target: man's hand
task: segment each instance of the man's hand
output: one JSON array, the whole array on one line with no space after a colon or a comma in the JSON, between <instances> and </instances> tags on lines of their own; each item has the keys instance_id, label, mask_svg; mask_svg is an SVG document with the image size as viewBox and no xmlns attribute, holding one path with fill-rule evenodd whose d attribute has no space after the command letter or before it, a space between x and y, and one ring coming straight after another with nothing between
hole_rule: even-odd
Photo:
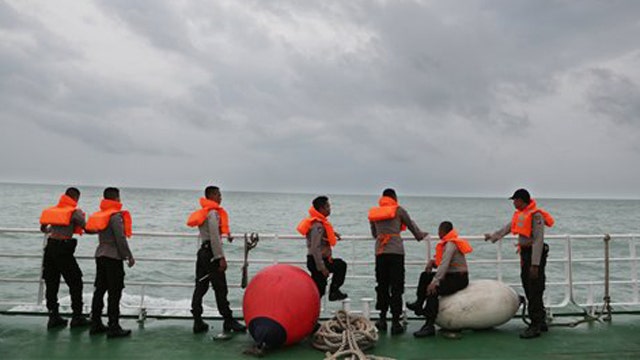
<instances>
[{"instance_id":1,"label":"man's hand","mask_svg":"<svg viewBox=\"0 0 640 360\"><path fill-rule=\"evenodd\" d=\"M421 241L427 238L429 234L428 232L421 232L420 236L419 237L418 241Z\"/></svg>"},{"instance_id":2,"label":"man's hand","mask_svg":"<svg viewBox=\"0 0 640 360\"><path fill-rule=\"evenodd\" d=\"M437 293L437 284L434 282L432 282L428 285L427 290L427 295L436 295Z\"/></svg>"},{"instance_id":3,"label":"man's hand","mask_svg":"<svg viewBox=\"0 0 640 360\"><path fill-rule=\"evenodd\" d=\"M223 257L221 258L220 258L218 271L221 272L225 272L227 268L227 262L225 258Z\"/></svg>"},{"instance_id":4,"label":"man's hand","mask_svg":"<svg viewBox=\"0 0 640 360\"><path fill-rule=\"evenodd\" d=\"M132 257L131 257L127 259L128 263L127 264L129 268L133 267L135 264L135 259Z\"/></svg>"},{"instance_id":5,"label":"man's hand","mask_svg":"<svg viewBox=\"0 0 640 360\"><path fill-rule=\"evenodd\" d=\"M227 237L228 242L231 243L233 242L234 238L231 234L228 234Z\"/></svg>"},{"instance_id":6,"label":"man's hand","mask_svg":"<svg viewBox=\"0 0 640 360\"><path fill-rule=\"evenodd\" d=\"M335 233L336 238L338 241L342 240L340 233L336 232Z\"/></svg>"},{"instance_id":7,"label":"man's hand","mask_svg":"<svg viewBox=\"0 0 640 360\"><path fill-rule=\"evenodd\" d=\"M325 268L321 270L322 275L326 278L329 276L330 272L329 273L328 269Z\"/></svg>"},{"instance_id":8,"label":"man's hand","mask_svg":"<svg viewBox=\"0 0 640 360\"><path fill-rule=\"evenodd\" d=\"M539 266L537 265L531 265L529 273L530 278L533 279L537 279L539 275Z\"/></svg>"},{"instance_id":9,"label":"man's hand","mask_svg":"<svg viewBox=\"0 0 640 360\"><path fill-rule=\"evenodd\" d=\"M485 233L484 236L484 240L486 241L490 241L492 238L491 234L487 233Z\"/></svg>"},{"instance_id":10,"label":"man's hand","mask_svg":"<svg viewBox=\"0 0 640 360\"><path fill-rule=\"evenodd\" d=\"M428 261L427 264L425 268L425 272L429 273L432 272L433 266L434 266L434 262L432 259Z\"/></svg>"}]
</instances>

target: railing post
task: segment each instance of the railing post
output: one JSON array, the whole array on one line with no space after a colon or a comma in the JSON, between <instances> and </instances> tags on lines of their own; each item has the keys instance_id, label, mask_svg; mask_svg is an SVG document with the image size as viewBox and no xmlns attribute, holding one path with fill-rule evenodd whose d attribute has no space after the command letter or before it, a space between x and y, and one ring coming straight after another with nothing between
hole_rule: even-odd
<instances>
[{"instance_id":1,"label":"railing post","mask_svg":"<svg viewBox=\"0 0 640 360\"><path fill-rule=\"evenodd\" d=\"M592 315L596 313L595 307L594 293L593 284L589 283L588 286L588 290L586 303L589 308L589 314Z\"/></svg>"},{"instance_id":2,"label":"railing post","mask_svg":"<svg viewBox=\"0 0 640 360\"><path fill-rule=\"evenodd\" d=\"M636 304L640 302L640 297L638 283L638 260L635 242L635 236L632 236L629 245L631 261L631 275L633 294L633 299Z\"/></svg>"},{"instance_id":3,"label":"railing post","mask_svg":"<svg viewBox=\"0 0 640 360\"><path fill-rule=\"evenodd\" d=\"M363 315L367 320L370 319L371 313L371 303L373 300L373 298L363 298L361 299L363 306Z\"/></svg>"},{"instance_id":4,"label":"railing post","mask_svg":"<svg viewBox=\"0 0 640 360\"><path fill-rule=\"evenodd\" d=\"M142 285L141 287L141 291L140 302L138 312L138 318L137 322L142 325L146 319L146 309L144 306L144 301L146 289L146 285Z\"/></svg>"},{"instance_id":5,"label":"railing post","mask_svg":"<svg viewBox=\"0 0 640 360\"><path fill-rule=\"evenodd\" d=\"M567 255L567 262L565 265L565 270L568 284L568 293L565 295L568 296L570 302L575 304L573 292L572 257L571 237L568 234L565 245L565 251Z\"/></svg>"},{"instance_id":6,"label":"railing post","mask_svg":"<svg viewBox=\"0 0 640 360\"><path fill-rule=\"evenodd\" d=\"M41 264L40 272L39 283L37 298L37 303L38 307L41 303L42 304L44 297L44 262L45 250L47 243L48 234L46 232L43 237L42 253Z\"/></svg>"},{"instance_id":7,"label":"railing post","mask_svg":"<svg viewBox=\"0 0 640 360\"><path fill-rule=\"evenodd\" d=\"M426 244L426 262L428 262L431 258L431 240L430 236L427 236L425 240Z\"/></svg>"},{"instance_id":8,"label":"railing post","mask_svg":"<svg viewBox=\"0 0 640 360\"><path fill-rule=\"evenodd\" d=\"M351 310L351 299L349 298L347 298L342 300L342 310L347 311L345 312L350 312Z\"/></svg>"},{"instance_id":9,"label":"railing post","mask_svg":"<svg viewBox=\"0 0 640 360\"><path fill-rule=\"evenodd\" d=\"M610 278L610 260L609 245L611 238L609 234L605 234L604 238L605 256L605 294L603 299L604 301L603 307L603 311L606 311L607 315L604 319L606 321L611 321L611 313L612 309L610 303L611 300L609 292Z\"/></svg>"},{"instance_id":10,"label":"railing post","mask_svg":"<svg viewBox=\"0 0 640 360\"><path fill-rule=\"evenodd\" d=\"M352 261L355 263L356 259L356 248L355 243L356 243L355 239L351 239L350 241L351 243L352 257ZM347 266L347 271L348 271L350 275L354 275L356 273L354 268L353 270L353 268L355 264L353 264L351 266Z\"/></svg>"},{"instance_id":11,"label":"railing post","mask_svg":"<svg viewBox=\"0 0 640 360\"><path fill-rule=\"evenodd\" d=\"M502 272L502 245L503 243L501 239L498 243L497 250L497 273L498 281L502 282L503 281Z\"/></svg>"}]
</instances>

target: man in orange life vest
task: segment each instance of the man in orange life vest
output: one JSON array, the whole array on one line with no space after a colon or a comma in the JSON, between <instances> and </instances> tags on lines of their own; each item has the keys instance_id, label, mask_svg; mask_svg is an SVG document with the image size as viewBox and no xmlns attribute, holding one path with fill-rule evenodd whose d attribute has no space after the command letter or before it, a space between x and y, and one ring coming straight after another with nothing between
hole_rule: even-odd
<instances>
[{"instance_id":1,"label":"man in orange life vest","mask_svg":"<svg viewBox=\"0 0 640 360\"><path fill-rule=\"evenodd\" d=\"M309 210L309 217L301 221L297 228L298 232L306 236L308 252L307 255L307 267L311 274L312 278L316 284L321 298L325 294L327 279L331 272L333 275L329 293L329 301L336 301L346 299L348 295L340 291L345 279L347 264L341 259L332 257L332 248L340 239L340 235L334 231L332 224L326 219L331 213L331 208L328 197L324 196L320 196L313 199L312 206Z\"/></svg>"},{"instance_id":2,"label":"man in orange life vest","mask_svg":"<svg viewBox=\"0 0 640 360\"><path fill-rule=\"evenodd\" d=\"M391 307L392 319L391 335L395 335L403 333L405 329L400 322L400 318L402 311L402 295L404 291L405 272L404 263L404 247L400 232L408 228L416 239L420 241L428 235L420 230L418 226L411 219L407 211L398 204L395 189L385 189L379 201L379 207L374 207L370 209L368 218L370 222L372 236L376 239L376 249L375 272L377 285L376 290L377 297L376 309L380 310L380 318L376 323L376 327L381 331L387 331L387 312Z\"/></svg>"},{"instance_id":3,"label":"man in orange life vest","mask_svg":"<svg viewBox=\"0 0 640 360\"><path fill-rule=\"evenodd\" d=\"M44 251L43 266L43 276L46 286L46 303L49 314L49 318L47 326L50 329L66 326L68 321L59 316L58 292L61 274L68 286L71 299L72 316L70 327L88 326L90 322L82 315L83 305L83 293L82 272L74 256L77 240L73 238L73 234L82 235L85 224L85 213L76 206L80 196L80 192L77 188L69 187L61 197L57 205L46 209L42 213L40 220L42 232L48 234L47 244Z\"/></svg>"},{"instance_id":4,"label":"man in orange life vest","mask_svg":"<svg viewBox=\"0 0 640 360\"><path fill-rule=\"evenodd\" d=\"M417 290L417 300L413 303L406 303L407 307L418 315L425 315L426 321L420 330L414 333L415 337L435 336L435 322L439 309L439 296L453 294L467 287L469 282L468 275L468 269L465 254L471 253L473 249L467 241L459 237L451 222L445 221L439 225L438 233L441 240L436 246L435 257L429 261L425 269L421 274ZM432 268L437 268L437 272L432 272ZM426 307L423 306L426 298Z\"/></svg>"},{"instance_id":5,"label":"man in orange life vest","mask_svg":"<svg viewBox=\"0 0 640 360\"><path fill-rule=\"evenodd\" d=\"M120 194L118 188L108 187L103 192L104 199L100 202L100 210L90 216L86 226L87 232L98 233L99 243L95 253L96 271L95 287L92 304L92 325L90 331L90 336L106 332L108 338L124 337L131 335L131 330L121 328L119 324L120 307L120 301L124 285L124 279L125 275L123 261L127 261L129 267L134 266L135 260L129 248L127 240L132 234L132 223L130 213L126 210L122 210L122 204L120 200ZM101 318L104 302L104 294L108 292L108 328L103 325Z\"/></svg>"},{"instance_id":6,"label":"man in orange life vest","mask_svg":"<svg viewBox=\"0 0 640 360\"><path fill-rule=\"evenodd\" d=\"M222 235L226 235L231 239L228 214L220 205L222 201L222 196L218 187L208 186L205 190L205 197L200 199L201 209L192 213L187 222L188 226L199 228L199 237L201 241L201 247L197 254L195 287L192 298L191 311L194 317L193 333L207 332L209 327L202 319L202 299L207 292L210 283L213 288L219 313L224 318L223 327L224 331L245 332L246 327L234 319L227 298L228 290L225 272L227 268L227 263L222 246Z\"/></svg>"},{"instance_id":7,"label":"man in orange life vest","mask_svg":"<svg viewBox=\"0 0 640 360\"><path fill-rule=\"evenodd\" d=\"M545 308L543 302L543 294L545 287L545 269L549 247L544 242L544 226L553 226L554 220L549 213L537 207L535 200L530 195L526 189L517 189L511 197L515 210L511 222L492 234L485 234L485 239L495 242L511 232L518 235L518 245L521 262L521 279L528 304L528 311L531 324L519 337L526 339L539 337L542 331L547 331Z\"/></svg>"}]
</instances>

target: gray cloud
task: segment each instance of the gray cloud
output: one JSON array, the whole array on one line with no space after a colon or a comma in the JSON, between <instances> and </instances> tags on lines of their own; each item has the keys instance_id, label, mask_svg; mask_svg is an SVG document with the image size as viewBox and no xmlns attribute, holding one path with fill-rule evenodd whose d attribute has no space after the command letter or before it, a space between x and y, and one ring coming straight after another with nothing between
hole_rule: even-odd
<instances>
[{"instance_id":1,"label":"gray cloud","mask_svg":"<svg viewBox=\"0 0 640 360\"><path fill-rule=\"evenodd\" d=\"M630 1L584 1L577 3L559 1L381 2L364 1L308 3L292 1L234 1L177 3L166 1L103 1L55 4L69 14L41 11L19 2L0 2L0 122L20 127L12 118L27 121L42 132L79 142L88 151L86 157L104 154L114 161L126 157L131 163L144 163L148 169L129 168L124 182L188 187L220 176L237 189L367 192L392 182L414 193L485 194L511 187L516 179L544 184L547 193L563 195L567 188L546 182L549 173L571 178L568 166L547 164L530 179L514 176L521 168L513 158L528 142L536 145L541 157L572 161L553 141L564 141L570 133L575 147L586 155L595 150L576 138L594 138L600 129L583 125L578 118L603 117L622 127L638 121L638 59L628 56L638 51L640 2ZM581 185L578 194L617 192L638 194L637 189L596 180ZM584 93L588 108L579 110L566 77L586 71L590 83L581 82L575 93ZM630 141L599 151L617 158ZM19 167L4 159L0 165L19 179ZM68 176L100 182L89 170ZM180 169L166 176L166 167ZM628 175L640 181L640 172ZM261 172L259 185L252 177Z\"/></svg>"},{"instance_id":2,"label":"gray cloud","mask_svg":"<svg viewBox=\"0 0 640 360\"><path fill-rule=\"evenodd\" d=\"M640 86L627 76L621 75L606 69L591 69L590 73L593 83L587 93L587 99L589 103L589 110L596 114L604 117L617 124L628 125L640 125Z\"/></svg>"}]
</instances>

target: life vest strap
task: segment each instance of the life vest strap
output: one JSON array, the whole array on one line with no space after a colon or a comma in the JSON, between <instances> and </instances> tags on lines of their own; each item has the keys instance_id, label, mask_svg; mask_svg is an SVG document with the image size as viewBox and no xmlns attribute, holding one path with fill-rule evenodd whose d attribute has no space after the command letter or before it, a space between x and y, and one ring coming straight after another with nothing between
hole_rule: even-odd
<instances>
[{"instance_id":1,"label":"life vest strap","mask_svg":"<svg viewBox=\"0 0 640 360\"><path fill-rule=\"evenodd\" d=\"M391 239L391 238L395 236L400 237L400 234L396 233L392 233L394 234L378 234L377 238L380 242L380 244L377 249L376 251L376 255L378 255L382 254L386 245Z\"/></svg>"}]
</instances>

